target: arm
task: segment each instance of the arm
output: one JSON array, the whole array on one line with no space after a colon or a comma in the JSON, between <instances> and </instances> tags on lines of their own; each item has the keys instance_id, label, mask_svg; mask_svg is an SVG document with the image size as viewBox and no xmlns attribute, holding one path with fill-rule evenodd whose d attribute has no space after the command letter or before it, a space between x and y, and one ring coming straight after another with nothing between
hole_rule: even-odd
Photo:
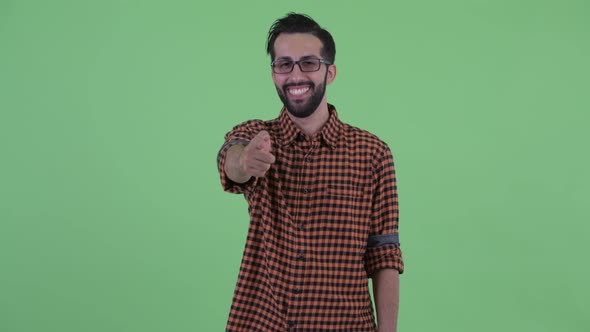
<instances>
[{"instance_id":1,"label":"arm","mask_svg":"<svg viewBox=\"0 0 590 332\"><path fill-rule=\"evenodd\" d=\"M377 312L378 332L397 332L397 322L399 303L399 272L394 269L382 269L373 276L373 291L375 300L375 304Z\"/></svg>"},{"instance_id":2,"label":"arm","mask_svg":"<svg viewBox=\"0 0 590 332\"><path fill-rule=\"evenodd\" d=\"M372 209L372 224L364 259L367 275L373 279L373 292L377 314L378 332L396 332L399 298L399 274L403 273L404 267L399 241L398 226L398 219L399 215L397 189L393 157L388 147L384 147L379 157L374 159L374 183Z\"/></svg>"}]
</instances>

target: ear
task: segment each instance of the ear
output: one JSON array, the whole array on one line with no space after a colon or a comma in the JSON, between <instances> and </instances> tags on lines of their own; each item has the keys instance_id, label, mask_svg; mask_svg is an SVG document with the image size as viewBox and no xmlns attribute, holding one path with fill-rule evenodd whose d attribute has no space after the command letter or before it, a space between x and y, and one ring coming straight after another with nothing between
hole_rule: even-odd
<instances>
[{"instance_id":1,"label":"ear","mask_svg":"<svg viewBox=\"0 0 590 332\"><path fill-rule=\"evenodd\" d=\"M329 66L327 70L327 75L326 79L327 83L326 84L328 85L332 83L336 77L337 72L336 65L333 64Z\"/></svg>"}]
</instances>

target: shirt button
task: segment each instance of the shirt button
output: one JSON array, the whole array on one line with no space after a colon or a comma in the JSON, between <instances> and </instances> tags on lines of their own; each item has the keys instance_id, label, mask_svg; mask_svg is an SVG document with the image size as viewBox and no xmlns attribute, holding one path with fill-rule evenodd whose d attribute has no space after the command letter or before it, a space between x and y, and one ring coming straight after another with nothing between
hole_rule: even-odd
<instances>
[{"instance_id":1,"label":"shirt button","mask_svg":"<svg viewBox=\"0 0 590 332\"><path fill-rule=\"evenodd\" d=\"M309 193L309 189L305 188L307 189L303 189L303 193L305 194L308 194Z\"/></svg>"},{"instance_id":2,"label":"shirt button","mask_svg":"<svg viewBox=\"0 0 590 332\"><path fill-rule=\"evenodd\" d=\"M305 158L305 161L309 163L313 160L312 159L308 157L309 158Z\"/></svg>"},{"instance_id":3,"label":"shirt button","mask_svg":"<svg viewBox=\"0 0 590 332\"><path fill-rule=\"evenodd\" d=\"M303 254L299 254L297 257L298 262L299 261L303 261L305 260L305 256Z\"/></svg>"}]
</instances>

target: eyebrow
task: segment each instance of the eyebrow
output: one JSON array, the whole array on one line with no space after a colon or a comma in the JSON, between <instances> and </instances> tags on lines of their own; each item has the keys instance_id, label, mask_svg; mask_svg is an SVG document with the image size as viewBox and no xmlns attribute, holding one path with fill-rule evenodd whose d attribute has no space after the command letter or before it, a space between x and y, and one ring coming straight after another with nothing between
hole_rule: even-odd
<instances>
[{"instance_id":1,"label":"eyebrow","mask_svg":"<svg viewBox=\"0 0 590 332\"><path fill-rule=\"evenodd\" d=\"M316 59L320 59L322 58L315 55L304 55L299 60L306 59L310 59L311 58ZM293 58L286 56L284 57L279 57L275 59L275 61L280 60L286 60L293 61Z\"/></svg>"}]
</instances>

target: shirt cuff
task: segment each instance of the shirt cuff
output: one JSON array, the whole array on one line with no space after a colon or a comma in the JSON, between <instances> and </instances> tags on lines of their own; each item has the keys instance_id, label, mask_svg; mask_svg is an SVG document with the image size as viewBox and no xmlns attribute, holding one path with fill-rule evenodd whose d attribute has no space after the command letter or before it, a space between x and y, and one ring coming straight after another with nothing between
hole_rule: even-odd
<instances>
[{"instance_id":1,"label":"shirt cuff","mask_svg":"<svg viewBox=\"0 0 590 332\"><path fill-rule=\"evenodd\" d=\"M374 245L372 246L368 245L365 253L364 260L365 269L369 277L371 277L380 270L388 268L396 269L401 274L404 272L404 266L402 256L402 252L399 243L389 243L378 245ZM370 236L369 241L370 245L372 240ZM383 238L379 239L383 241Z\"/></svg>"}]
</instances>

